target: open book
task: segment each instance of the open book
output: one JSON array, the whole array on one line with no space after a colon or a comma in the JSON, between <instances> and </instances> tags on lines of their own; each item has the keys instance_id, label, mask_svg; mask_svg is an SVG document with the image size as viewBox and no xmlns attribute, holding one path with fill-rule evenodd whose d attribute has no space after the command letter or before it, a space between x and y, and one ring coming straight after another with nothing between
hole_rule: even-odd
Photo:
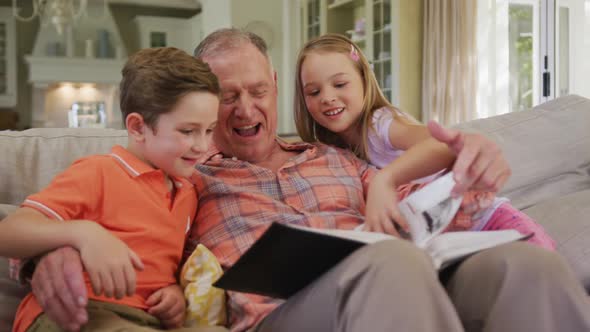
<instances>
[{"instance_id":1,"label":"open book","mask_svg":"<svg viewBox=\"0 0 590 332\"><path fill-rule=\"evenodd\" d=\"M398 238L385 234L353 230L317 229L274 222L267 230L213 286L224 289L264 295L279 298L287 298L306 286L363 245ZM450 172L408 196L399 204L400 210L409 224L412 241L430 255L436 268L441 269L473 253L502 244L527 238L516 230L487 231L483 232L456 232L442 233L452 220L461 204L461 198L450 198L450 192L455 183Z\"/></svg>"}]
</instances>

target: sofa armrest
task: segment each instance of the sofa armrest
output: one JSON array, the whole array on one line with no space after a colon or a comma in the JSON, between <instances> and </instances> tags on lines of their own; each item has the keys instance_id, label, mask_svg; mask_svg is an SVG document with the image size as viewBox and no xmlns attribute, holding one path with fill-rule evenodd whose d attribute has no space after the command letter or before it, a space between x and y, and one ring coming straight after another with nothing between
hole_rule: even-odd
<instances>
[{"instance_id":1,"label":"sofa armrest","mask_svg":"<svg viewBox=\"0 0 590 332\"><path fill-rule=\"evenodd\" d=\"M8 261L5 257L0 257L0 331L11 331L14 318L19 304L23 298L28 293L29 288L19 284L14 280L10 279L8 274Z\"/></svg>"},{"instance_id":2,"label":"sofa armrest","mask_svg":"<svg viewBox=\"0 0 590 332\"><path fill-rule=\"evenodd\" d=\"M19 206L4 204L0 204L0 220L2 220L4 218L9 214L15 211L18 207Z\"/></svg>"},{"instance_id":3,"label":"sofa armrest","mask_svg":"<svg viewBox=\"0 0 590 332\"><path fill-rule=\"evenodd\" d=\"M28 291L27 288L19 284L14 280L10 279L9 274L8 261L6 258L0 257L0 331L11 331L13 320L19 303ZM19 207L14 205L0 204L0 221L9 214L15 211Z\"/></svg>"},{"instance_id":4,"label":"sofa armrest","mask_svg":"<svg viewBox=\"0 0 590 332\"><path fill-rule=\"evenodd\" d=\"M590 119L590 99L574 95L570 95L536 106L533 110L514 112L489 118L464 123L458 126L464 130L480 132L492 139L499 145L512 169L512 175L505 185L500 195L510 198L514 207L521 209L530 207L540 202L590 188Z\"/></svg>"}]
</instances>

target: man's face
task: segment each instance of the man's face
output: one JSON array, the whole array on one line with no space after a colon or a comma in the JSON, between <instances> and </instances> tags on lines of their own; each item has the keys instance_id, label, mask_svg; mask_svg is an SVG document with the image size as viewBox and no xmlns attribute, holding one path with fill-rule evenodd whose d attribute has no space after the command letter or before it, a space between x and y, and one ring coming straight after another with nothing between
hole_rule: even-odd
<instances>
[{"instance_id":1,"label":"man's face","mask_svg":"<svg viewBox=\"0 0 590 332\"><path fill-rule=\"evenodd\" d=\"M276 144L275 140L277 121L277 93L276 78L269 62L265 56L251 44L244 43L236 49L202 59L208 63L220 82L222 93L217 125L214 138L216 145L225 155L234 156L241 160L257 163L268 159Z\"/></svg>"}]
</instances>

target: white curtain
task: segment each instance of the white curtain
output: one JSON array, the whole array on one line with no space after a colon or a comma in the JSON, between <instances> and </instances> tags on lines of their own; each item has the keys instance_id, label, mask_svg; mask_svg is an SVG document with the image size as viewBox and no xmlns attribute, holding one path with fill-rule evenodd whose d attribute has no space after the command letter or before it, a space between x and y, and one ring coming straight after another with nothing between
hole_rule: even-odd
<instances>
[{"instance_id":1,"label":"white curtain","mask_svg":"<svg viewBox=\"0 0 590 332\"><path fill-rule=\"evenodd\" d=\"M422 86L422 121L435 120L444 125L452 125L477 118L476 104L477 82L477 47L476 43L477 23L477 0L424 0L424 34Z\"/></svg>"}]
</instances>

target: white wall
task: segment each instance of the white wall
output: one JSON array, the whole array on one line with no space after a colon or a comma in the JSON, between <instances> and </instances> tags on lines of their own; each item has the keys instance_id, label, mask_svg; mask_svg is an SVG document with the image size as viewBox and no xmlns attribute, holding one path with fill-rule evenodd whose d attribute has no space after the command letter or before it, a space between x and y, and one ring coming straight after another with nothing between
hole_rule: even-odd
<instances>
[{"instance_id":1,"label":"white wall","mask_svg":"<svg viewBox=\"0 0 590 332\"><path fill-rule=\"evenodd\" d=\"M166 45L179 48L192 55L195 47L202 38L201 33L202 19L202 15L198 14L190 18L161 17L151 16L137 16L133 19L137 26L139 43L139 48L147 48L151 47L150 42L150 34L154 31L166 33Z\"/></svg>"},{"instance_id":2,"label":"white wall","mask_svg":"<svg viewBox=\"0 0 590 332\"><path fill-rule=\"evenodd\" d=\"M284 16L291 14L285 6L291 6L297 8L297 1L287 0L283 1L279 0L232 0L231 5L231 26L239 28L243 28L248 26L252 27L252 31L260 34L269 36L271 40L266 40L269 45L269 52L275 69L278 75L279 94L278 109L279 114L278 119L278 132L281 134L289 134L295 132L294 124L292 118L292 94L291 89L293 78L292 73L294 65L291 63L297 49L286 49L293 39L289 38L285 40L290 34L293 24L288 23L291 18Z\"/></svg>"},{"instance_id":3,"label":"white wall","mask_svg":"<svg viewBox=\"0 0 590 332\"><path fill-rule=\"evenodd\" d=\"M203 37L217 29L222 28L227 28L232 26L232 18L231 14L232 0L200 0L202 11L202 29Z\"/></svg>"},{"instance_id":4,"label":"white wall","mask_svg":"<svg viewBox=\"0 0 590 332\"><path fill-rule=\"evenodd\" d=\"M582 63L583 61L582 69L585 74L586 72L586 77L590 77L590 61L587 61L587 59L590 59L590 0L586 0L584 4L584 28L583 26L584 36L583 41L584 49L582 59L583 57ZM581 95L585 97L590 98L590 84L583 84L584 90Z\"/></svg>"}]
</instances>

